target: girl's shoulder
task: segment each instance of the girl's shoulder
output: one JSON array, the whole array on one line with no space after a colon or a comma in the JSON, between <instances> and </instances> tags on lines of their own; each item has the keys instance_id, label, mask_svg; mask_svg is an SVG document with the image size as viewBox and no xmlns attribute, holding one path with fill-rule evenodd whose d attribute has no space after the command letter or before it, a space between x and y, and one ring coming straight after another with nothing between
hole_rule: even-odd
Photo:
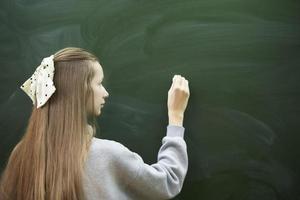
<instances>
[{"instance_id":1,"label":"girl's shoulder","mask_svg":"<svg viewBox=\"0 0 300 200\"><path fill-rule=\"evenodd\" d=\"M113 156L114 154L118 154L125 151L130 151L128 148L119 142L117 141L107 139L103 139L94 137L93 136L92 141L90 148L90 153L93 154L99 154L99 152L106 153L104 154L109 155Z\"/></svg>"},{"instance_id":2,"label":"girl's shoulder","mask_svg":"<svg viewBox=\"0 0 300 200\"><path fill-rule=\"evenodd\" d=\"M122 145L123 146L122 144L118 142L113 140L105 139L94 137L92 139L92 146L96 148L104 147L109 148L115 148L113 147L118 146Z\"/></svg>"}]
</instances>

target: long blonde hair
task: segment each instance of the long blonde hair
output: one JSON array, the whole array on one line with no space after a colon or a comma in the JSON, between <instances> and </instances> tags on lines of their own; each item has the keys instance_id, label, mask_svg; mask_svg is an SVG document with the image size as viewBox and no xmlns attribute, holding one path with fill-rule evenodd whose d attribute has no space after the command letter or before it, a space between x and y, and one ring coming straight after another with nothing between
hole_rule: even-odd
<instances>
[{"instance_id":1,"label":"long blonde hair","mask_svg":"<svg viewBox=\"0 0 300 200\"><path fill-rule=\"evenodd\" d=\"M6 166L1 176L0 189L0 199L5 200L9 199L14 200L60 200L65 199L80 200L84 199L84 194L82 182L83 178L84 166L91 140L95 136L97 124L95 118L91 111L94 106L94 95L91 86L91 82L95 73L92 67L92 63L99 60L92 54L81 48L69 47L60 50L54 54L55 75L53 79L56 90L44 106L38 109L34 106L24 135L11 153ZM88 132L87 125L92 125L92 132Z\"/></svg>"}]
</instances>

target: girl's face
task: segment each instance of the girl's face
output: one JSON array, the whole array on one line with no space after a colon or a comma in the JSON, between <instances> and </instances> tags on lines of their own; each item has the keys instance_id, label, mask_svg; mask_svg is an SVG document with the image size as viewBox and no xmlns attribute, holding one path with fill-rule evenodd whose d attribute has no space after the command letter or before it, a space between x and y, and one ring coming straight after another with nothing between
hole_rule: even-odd
<instances>
[{"instance_id":1,"label":"girl's face","mask_svg":"<svg viewBox=\"0 0 300 200\"><path fill-rule=\"evenodd\" d=\"M106 90L102 84L104 77L103 71L101 65L98 63L100 62L93 62L93 66L95 71L95 75L92 80L91 85L93 89L94 95L94 106L95 104L94 112L96 116L100 115L101 113L101 109L103 108L105 101L104 97L105 98L109 96L109 94Z\"/></svg>"}]
</instances>

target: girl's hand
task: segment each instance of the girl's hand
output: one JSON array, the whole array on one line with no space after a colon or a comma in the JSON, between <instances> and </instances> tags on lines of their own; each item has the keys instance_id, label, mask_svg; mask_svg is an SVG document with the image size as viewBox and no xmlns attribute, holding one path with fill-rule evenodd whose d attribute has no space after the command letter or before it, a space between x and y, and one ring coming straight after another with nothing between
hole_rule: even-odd
<instances>
[{"instance_id":1,"label":"girl's hand","mask_svg":"<svg viewBox=\"0 0 300 200\"><path fill-rule=\"evenodd\" d=\"M188 101L190 95L189 86L189 82L183 77L179 75L175 75L173 78L173 82L168 92L168 108L169 122L171 119L172 123L175 119L178 125L182 125L185 109L186 109Z\"/></svg>"}]
</instances>

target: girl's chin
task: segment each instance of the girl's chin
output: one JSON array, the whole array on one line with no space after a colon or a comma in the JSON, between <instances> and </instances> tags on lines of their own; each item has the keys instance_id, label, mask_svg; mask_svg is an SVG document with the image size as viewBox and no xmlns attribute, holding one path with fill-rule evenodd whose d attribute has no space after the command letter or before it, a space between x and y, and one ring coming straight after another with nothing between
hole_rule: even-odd
<instances>
[{"instance_id":1,"label":"girl's chin","mask_svg":"<svg viewBox=\"0 0 300 200\"><path fill-rule=\"evenodd\" d=\"M97 116L101 114L101 106L97 111Z\"/></svg>"},{"instance_id":2,"label":"girl's chin","mask_svg":"<svg viewBox=\"0 0 300 200\"><path fill-rule=\"evenodd\" d=\"M94 111L94 115L99 116L101 113L101 109L102 111L103 106L99 105L101 106L97 107L99 108Z\"/></svg>"}]
</instances>

